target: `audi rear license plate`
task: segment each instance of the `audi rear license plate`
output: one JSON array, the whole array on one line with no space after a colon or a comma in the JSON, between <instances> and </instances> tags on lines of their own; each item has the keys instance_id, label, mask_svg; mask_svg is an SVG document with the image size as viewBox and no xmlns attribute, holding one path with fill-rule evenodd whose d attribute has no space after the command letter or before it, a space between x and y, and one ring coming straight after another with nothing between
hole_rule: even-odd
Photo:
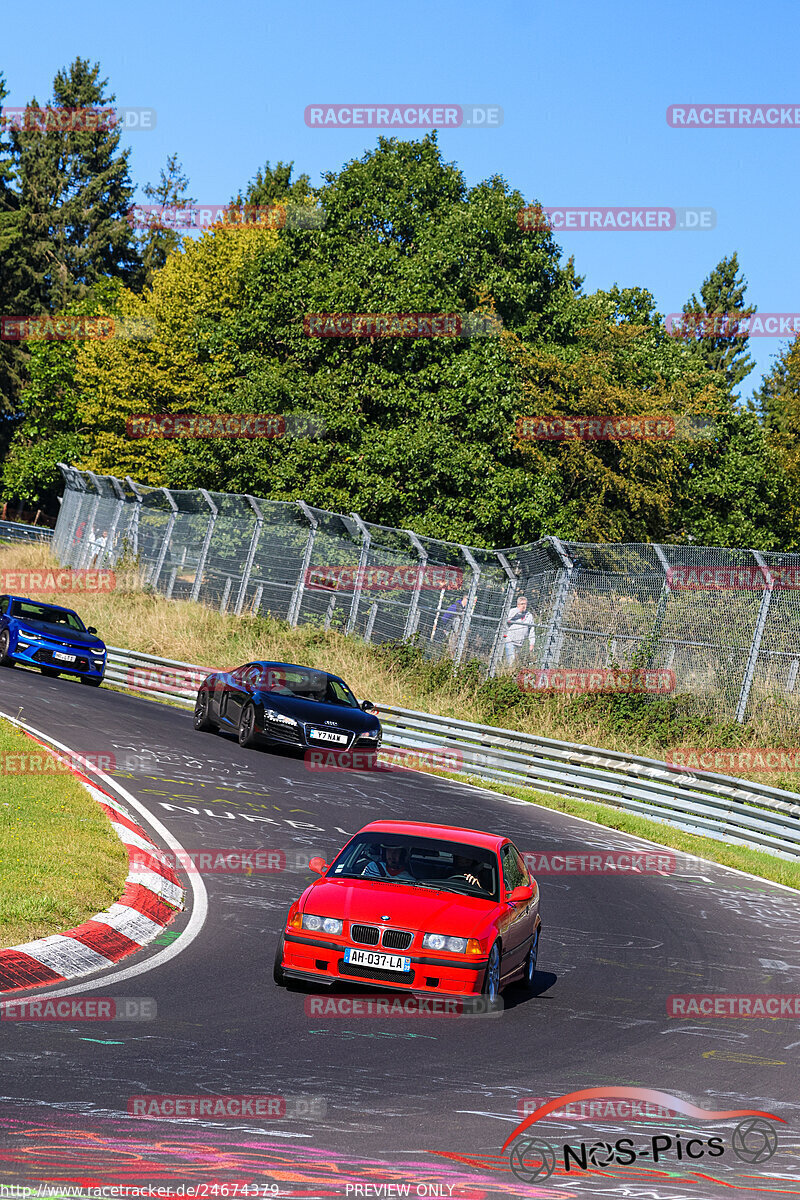
<instances>
[{"instance_id":1,"label":"audi rear license plate","mask_svg":"<svg viewBox=\"0 0 800 1200\"><path fill-rule=\"evenodd\" d=\"M408 973L411 968L411 961L410 957L389 954L356 948L346 948L344 954L344 962L356 965L370 967L403 973Z\"/></svg>"},{"instance_id":2,"label":"audi rear license plate","mask_svg":"<svg viewBox=\"0 0 800 1200\"><path fill-rule=\"evenodd\" d=\"M309 732L311 738L336 744L346 745L348 741L348 735L328 730L319 730L313 729Z\"/></svg>"},{"instance_id":3,"label":"audi rear license plate","mask_svg":"<svg viewBox=\"0 0 800 1200\"><path fill-rule=\"evenodd\" d=\"M62 652L53 652L53 658L60 661L74 663L76 660L76 656L72 655Z\"/></svg>"}]
</instances>

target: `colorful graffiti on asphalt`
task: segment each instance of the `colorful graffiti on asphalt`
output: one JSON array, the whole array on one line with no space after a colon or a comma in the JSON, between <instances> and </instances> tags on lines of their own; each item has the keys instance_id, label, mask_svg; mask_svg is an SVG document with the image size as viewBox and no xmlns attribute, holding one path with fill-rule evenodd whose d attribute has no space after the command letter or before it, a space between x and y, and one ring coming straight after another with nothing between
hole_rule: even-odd
<instances>
[{"instance_id":1,"label":"colorful graffiti on asphalt","mask_svg":"<svg viewBox=\"0 0 800 1200\"><path fill-rule=\"evenodd\" d=\"M141 1123L87 1115L85 1122L79 1117L71 1117L68 1124L40 1117L30 1120L0 1117L0 1184L33 1181L65 1186L174 1185L204 1182L221 1185L226 1182L278 1183L284 1195L293 1197L345 1197L347 1184L410 1184L413 1197L418 1186L439 1184L452 1186L452 1200L487 1200L524 1195L529 1200L573 1200L577 1193L543 1186L527 1186L522 1189L505 1162L500 1178L496 1162L487 1171L448 1160L431 1163L408 1156L360 1157L298 1143L291 1144L237 1130L196 1129L158 1123L157 1129L143 1128ZM443 1185L439 1195L450 1195Z\"/></svg>"}]
</instances>

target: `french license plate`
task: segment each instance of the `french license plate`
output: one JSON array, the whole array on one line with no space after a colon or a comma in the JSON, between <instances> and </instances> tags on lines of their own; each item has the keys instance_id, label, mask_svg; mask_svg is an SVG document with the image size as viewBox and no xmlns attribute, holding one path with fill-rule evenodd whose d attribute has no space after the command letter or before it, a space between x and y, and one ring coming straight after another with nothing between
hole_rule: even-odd
<instances>
[{"instance_id":1,"label":"french license plate","mask_svg":"<svg viewBox=\"0 0 800 1200\"><path fill-rule=\"evenodd\" d=\"M76 656L61 652L53 652L53 658L60 661L72 663L76 662Z\"/></svg>"},{"instance_id":2,"label":"french license plate","mask_svg":"<svg viewBox=\"0 0 800 1200\"><path fill-rule=\"evenodd\" d=\"M344 954L344 961L355 965L371 967L402 973L408 973L411 968L411 957L396 955L356 948L346 948Z\"/></svg>"},{"instance_id":3,"label":"french license plate","mask_svg":"<svg viewBox=\"0 0 800 1200\"><path fill-rule=\"evenodd\" d=\"M332 743L346 745L349 739L347 735L328 730L310 730L310 737L315 739Z\"/></svg>"}]
</instances>

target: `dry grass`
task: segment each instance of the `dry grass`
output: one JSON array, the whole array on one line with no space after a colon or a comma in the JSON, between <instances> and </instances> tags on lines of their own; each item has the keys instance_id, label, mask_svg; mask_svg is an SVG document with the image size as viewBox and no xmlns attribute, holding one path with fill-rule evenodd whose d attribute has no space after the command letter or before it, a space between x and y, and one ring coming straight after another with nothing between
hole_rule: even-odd
<instances>
[{"instance_id":1,"label":"dry grass","mask_svg":"<svg viewBox=\"0 0 800 1200\"><path fill-rule=\"evenodd\" d=\"M0 719L0 915L0 947L7 947L74 927L115 902L123 891L128 868L127 852L96 802L69 772L57 769L55 757L8 722Z\"/></svg>"}]
</instances>

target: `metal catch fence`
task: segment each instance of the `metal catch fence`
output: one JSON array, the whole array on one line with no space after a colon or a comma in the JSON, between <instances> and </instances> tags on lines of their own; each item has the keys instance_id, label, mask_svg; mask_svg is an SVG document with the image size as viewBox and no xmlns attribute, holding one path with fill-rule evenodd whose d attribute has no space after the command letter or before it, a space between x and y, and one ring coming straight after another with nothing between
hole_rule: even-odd
<instances>
[{"instance_id":1,"label":"metal catch fence","mask_svg":"<svg viewBox=\"0 0 800 1200\"><path fill-rule=\"evenodd\" d=\"M53 542L55 555L65 567L116 566L125 558L137 564L145 584L168 597L195 600L233 614L272 614L294 625L314 622L376 642L413 639L429 656L450 655L457 664L476 659L488 677L526 667L588 670L631 666L666 669L676 692L704 696L717 712L743 720L769 708L787 707L800 713L800 555L692 546L574 543L549 537L528 545L494 551L450 543L312 507L304 502L281 502L245 495L148 487L134 481L79 471L62 464L65 491ZM520 594L527 596L536 642L526 635L519 644L505 637Z\"/></svg>"}]
</instances>

